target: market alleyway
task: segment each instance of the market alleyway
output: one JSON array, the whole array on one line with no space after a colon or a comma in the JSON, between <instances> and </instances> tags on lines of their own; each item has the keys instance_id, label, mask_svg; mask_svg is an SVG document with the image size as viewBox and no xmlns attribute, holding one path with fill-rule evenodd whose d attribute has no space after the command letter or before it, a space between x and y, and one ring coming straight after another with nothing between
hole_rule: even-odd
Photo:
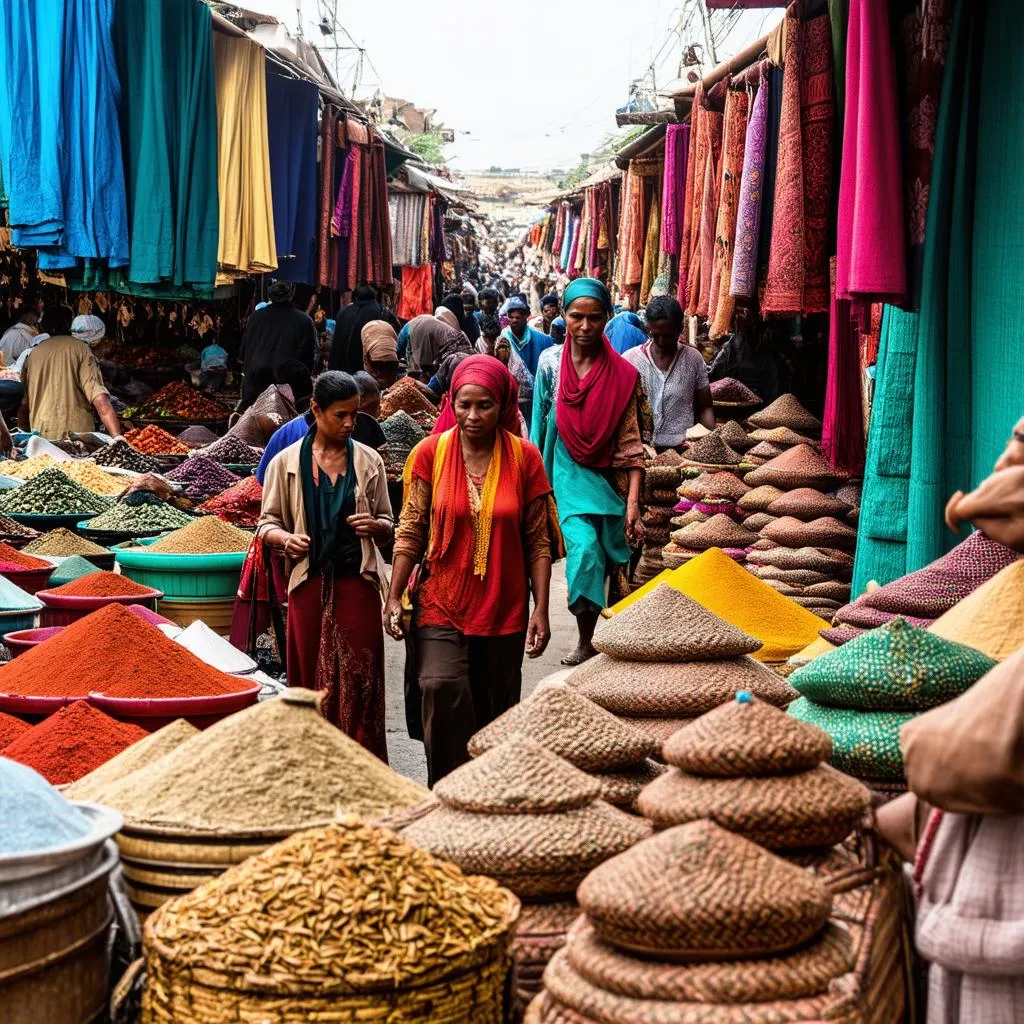
<instances>
[{"instance_id":1,"label":"market alleyway","mask_svg":"<svg viewBox=\"0 0 1024 1024\"><path fill-rule=\"evenodd\" d=\"M410 739L407 732L404 712L403 677L405 654L405 646L385 638L387 702L387 738L390 767L426 785L426 765L422 743ZM525 659L523 667L523 696L527 697L544 678L563 669L559 660L574 647L577 639L574 619L567 609L564 561L554 566L551 589L551 617L552 639L544 656L536 660Z\"/></svg>"}]
</instances>

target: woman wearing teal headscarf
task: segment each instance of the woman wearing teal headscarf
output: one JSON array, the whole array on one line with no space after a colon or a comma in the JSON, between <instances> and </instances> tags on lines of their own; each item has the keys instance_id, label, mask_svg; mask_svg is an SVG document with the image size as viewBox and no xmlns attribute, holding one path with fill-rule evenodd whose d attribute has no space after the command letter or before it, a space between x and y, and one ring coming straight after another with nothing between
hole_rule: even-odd
<instances>
[{"instance_id":1,"label":"woman wearing teal headscarf","mask_svg":"<svg viewBox=\"0 0 1024 1024\"><path fill-rule=\"evenodd\" d=\"M578 647L563 660L563 664L577 665L596 654L591 642L601 609L626 594L626 570L640 519L640 494L644 467L642 429L649 435L650 419L636 370L615 351L604 332L613 308L609 292L599 280L579 277L567 287L564 297L567 334L565 345L545 351L539 360L534 393L532 441L541 450L554 491L567 550L567 577L570 609L576 617L579 635ZM605 589L610 576L612 591Z\"/></svg>"}]
</instances>

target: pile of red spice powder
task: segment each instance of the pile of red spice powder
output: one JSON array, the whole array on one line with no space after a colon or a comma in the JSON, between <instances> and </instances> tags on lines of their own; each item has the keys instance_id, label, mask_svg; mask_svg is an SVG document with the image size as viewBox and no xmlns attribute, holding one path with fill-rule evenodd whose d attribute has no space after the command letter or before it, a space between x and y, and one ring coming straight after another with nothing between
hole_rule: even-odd
<instances>
[{"instance_id":1,"label":"pile of red spice powder","mask_svg":"<svg viewBox=\"0 0 1024 1024\"><path fill-rule=\"evenodd\" d=\"M69 784L83 777L133 744L149 735L144 729L115 720L84 701L79 701L63 708L23 734L3 750L4 756L36 770L53 785Z\"/></svg>"},{"instance_id":2,"label":"pile of red spice powder","mask_svg":"<svg viewBox=\"0 0 1024 1024\"><path fill-rule=\"evenodd\" d=\"M46 592L49 595L83 597L145 597L151 595L151 589L138 583L123 575L108 571L98 571L78 578Z\"/></svg>"},{"instance_id":3,"label":"pile of red spice powder","mask_svg":"<svg viewBox=\"0 0 1024 1024\"><path fill-rule=\"evenodd\" d=\"M97 691L116 698L152 699L209 696L240 692L251 687L251 682L217 671L121 604L110 604L69 625L57 634L0 668L0 693L42 696L78 696Z\"/></svg>"},{"instance_id":4,"label":"pile of red spice powder","mask_svg":"<svg viewBox=\"0 0 1024 1024\"><path fill-rule=\"evenodd\" d=\"M44 560L21 552L5 542L0 542L0 572L51 569L54 564Z\"/></svg>"},{"instance_id":5,"label":"pile of red spice powder","mask_svg":"<svg viewBox=\"0 0 1024 1024\"><path fill-rule=\"evenodd\" d=\"M0 712L0 752L22 734L27 731L32 727L20 719L6 713Z\"/></svg>"},{"instance_id":6,"label":"pile of red spice powder","mask_svg":"<svg viewBox=\"0 0 1024 1024\"><path fill-rule=\"evenodd\" d=\"M255 477L247 477L232 485L220 494L199 506L199 511L215 515L227 522L244 527L255 527L258 523L261 510L263 488Z\"/></svg>"}]
</instances>

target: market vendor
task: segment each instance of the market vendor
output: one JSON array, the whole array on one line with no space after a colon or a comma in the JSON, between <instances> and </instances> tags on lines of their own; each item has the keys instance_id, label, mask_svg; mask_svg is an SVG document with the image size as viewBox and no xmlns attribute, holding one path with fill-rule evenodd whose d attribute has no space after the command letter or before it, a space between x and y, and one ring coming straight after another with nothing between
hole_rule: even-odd
<instances>
[{"instance_id":1,"label":"market vendor","mask_svg":"<svg viewBox=\"0 0 1024 1024\"><path fill-rule=\"evenodd\" d=\"M706 365L700 351L680 342L683 325L683 311L675 297L660 296L651 300L646 309L647 324L650 340L625 352L624 358L637 369L654 417L653 444L660 452L670 448L678 449L686 442L686 432L698 422L710 430L715 429L715 416Z\"/></svg>"},{"instance_id":2,"label":"market vendor","mask_svg":"<svg viewBox=\"0 0 1024 1024\"><path fill-rule=\"evenodd\" d=\"M629 592L625 571L640 522L640 496L644 467L642 427L647 428L646 400L636 369L614 350L603 332L613 308L607 287L595 278L577 278L566 289L564 297L568 334L565 344L542 354L536 381L531 438L541 451L553 486L567 549L566 575L570 610L577 619L578 646L562 660L565 665L577 665L597 654L592 639L602 608L615 603Z\"/></svg>"},{"instance_id":3,"label":"market vendor","mask_svg":"<svg viewBox=\"0 0 1024 1024\"><path fill-rule=\"evenodd\" d=\"M307 434L272 459L266 474L259 533L270 545L282 549L288 564L287 676L290 684L324 691L323 712L328 719L381 759L387 761L385 708L383 631L381 615L382 597L389 586L379 546L392 540L394 525L383 461L376 452L352 439L360 406L357 384L349 374L330 370L316 379L310 411L314 421Z\"/></svg>"},{"instance_id":4,"label":"market vendor","mask_svg":"<svg viewBox=\"0 0 1024 1024\"><path fill-rule=\"evenodd\" d=\"M69 308L58 305L45 311L41 331L49 337L29 352L21 372L25 395L19 415L21 424L49 439L62 439L73 433L84 433L94 430L97 415L106 432L113 437L120 437L122 430L91 347L102 341L105 335L105 324L98 317L90 315L73 318Z\"/></svg>"}]
</instances>

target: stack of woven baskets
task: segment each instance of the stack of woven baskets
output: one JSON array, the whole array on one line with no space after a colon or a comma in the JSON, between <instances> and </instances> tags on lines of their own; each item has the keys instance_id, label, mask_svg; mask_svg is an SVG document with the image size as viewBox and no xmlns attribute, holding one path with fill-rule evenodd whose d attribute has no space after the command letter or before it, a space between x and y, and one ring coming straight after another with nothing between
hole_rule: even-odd
<instances>
[{"instance_id":1,"label":"stack of woven baskets","mask_svg":"<svg viewBox=\"0 0 1024 1024\"><path fill-rule=\"evenodd\" d=\"M141 1024L226 1024L242 1020L300 1024L313 1020L342 1024L376 1021L429 1021L433 1024L479 1024L502 1021L512 939L521 904L514 895L489 878L464 876L458 868L406 843L390 831L368 827L351 817L334 825L297 834L161 908L147 922L144 934L147 976Z\"/></svg>"},{"instance_id":2,"label":"stack of woven baskets","mask_svg":"<svg viewBox=\"0 0 1024 1024\"><path fill-rule=\"evenodd\" d=\"M651 834L648 822L620 811L599 799L601 787L598 781L526 737L514 735L439 781L434 792L440 803L437 809L404 829L405 839L459 866L465 873L486 874L525 901L514 945L517 975L516 986L522 1009L540 989L543 970L553 954L564 945L566 931L579 912L574 897L576 887L591 869Z\"/></svg>"},{"instance_id":3,"label":"stack of woven baskets","mask_svg":"<svg viewBox=\"0 0 1024 1024\"><path fill-rule=\"evenodd\" d=\"M600 798L615 806L631 811L642 788L663 771L663 767L650 759L657 749L657 742L650 734L619 719L585 697L563 685L555 684L541 687L528 698L504 713L473 736L467 745L470 756L478 757L516 734L520 734L568 761L577 768L591 775L600 784Z\"/></svg>"},{"instance_id":4,"label":"stack of woven baskets","mask_svg":"<svg viewBox=\"0 0 1024 1024\"><path fill-rule=\"evenodd\" d=\"M788 708L791 716L824 729L832 737L831 763L842 771L861 779L871 788L884 792L899 792L906 788L899 734L901 726L924 711L956 698L997 664L993 659L970 647L940 637L897 618L817 658L788 677L791 684L803 696Z\"/></svg>"},{"instance_id":5,"label":"stack of woven baskets","mask_svg":"<svg viewBox=\"0 0 1024 1024\"><path fill-rule=\"evenodd\" d=\"M711 383L710 387L716 418L725 418L738 415L742 417L751 410L762 404L762 399L748 387L740 381L734 378L724 378Z\"/></svg>"},{"instance_id":6,"label":"stack of woven baskets","mask_svg":"<svg viewBox=\"0 0 1024 1024\"><path fill-rule=\"evenodd\" d=\"M566 679L566 686L657 739L659 747L680 728L730 699L737 690L745 690L778 707L785 707L798 695L773 672L748 656L761 647L761 641L742 632L668 585L659 584L654 590L612 618L597 631L594 643L602 653L579 667Z\"/></svg>"},{"instance_id":7,"label":"stack of woven baskets","mask_svg":"<svg viewBox=\"0 0 1024 1024\"><path fill-rule=\"evenodd\" d=\"M709 546L716 546L715 540L732 541L739 547L734 547L728 552L734 558L743 559L750 544L756 541L756 535L750 535L737 524L744 517L738 502L749 489L735 473L726 471L704 472L695 478L686 480L678 487L678 499L671 522L674 531L671 535L672 544L669 552L663 552L663 562L666 568L677 568Z\"/></svg>"},{"instance_id":8,"label":"stack of woven baskets","mask_svg":"<svg viewBox=\"0 0 1024 1024\"><path fill-rule=\"evenodd\" d=\"M832 917L833 897L824 883L807 869L787 862L706 820L671 829L643 842L591 872L577 892L584 915L572 926L565 949L554 956L544 975L544 990L527 1013L527 1024L594 1024L703 1021L727 1024L837 1019L833 982L853 971L857 956L851 931Z\"/></svg>"},{"instance_id":9,"label":"stack of woven baskets","mask_svg":"<svg viewBox=\"0 0 1024 1024\"><path fill-rule=\"evenodd\" d=\"M951 551L923 568L867 593L836 611L834 617L834 628L823 635L834 645L840 645L899 616L916 626L926 627L1002 570L1020 560L1020 555L990 539L979 531L973 534Z\"/></svg>"},{"instance_id":10,"label":"stack of woven baskets","mask_svg":"<svg viewBox=\"0 0 1024 1024\"><path fill-rule=\"evenodd\" d=\"M644 494L645 511L643 516L644 544L642 555L634 575L634 582L639 586L658 575L665 567L662 561L662 550L669 540L671 529L670 523L677 499L676 492L681 476L682 457L673 449L660 454L651 454L646 463Z\"/></svg>"},{"instance_id":11,"label":"stack of woven baskets","mask_svg":"<svg viewBox=\"0 0 1024 1024\"><path fill-rule=\"evenodd\" d=\"M706 818L771 850L789 850L830 847L844 840L858 824L870 800L869 790L855 780L822 763L829 755L832 745L827 732L791 718L782 711L741 691L733 700L704 715L686 729L679 731L664 745L664 758L674 767L644 789L637 804L658 829Z\"/></svg>"}]
</instances>

